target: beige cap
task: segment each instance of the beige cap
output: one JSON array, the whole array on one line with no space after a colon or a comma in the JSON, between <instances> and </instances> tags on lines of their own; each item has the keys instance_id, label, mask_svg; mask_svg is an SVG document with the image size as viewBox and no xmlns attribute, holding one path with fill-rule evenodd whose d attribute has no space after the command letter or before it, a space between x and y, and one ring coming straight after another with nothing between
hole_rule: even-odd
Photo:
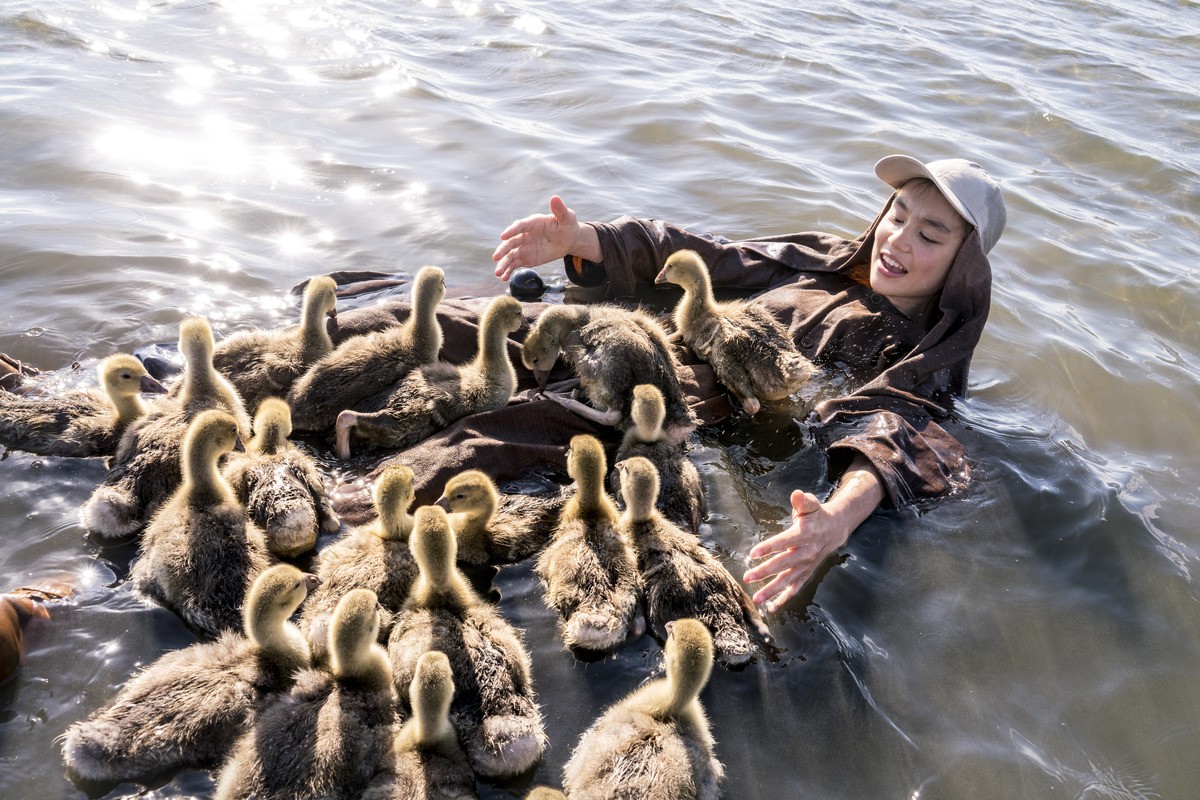
<instances>
[{"instance_id":1,"label":"beige cap","mask_svg":"<svg viewBox=\"0 0 1200 800\"><path fill-rule=\"evenodd\" d=\"M998 183L986 173L979 164L962 159L947 159L923 163L908 155L890 155L878 161L875 167L876 176L897 190L912 178L923 177L932 181L951 205L978 231L984 252L989 252L1001 236L1006 224L1007 216L1003 197Z\"/></svg>"}]
</instances>

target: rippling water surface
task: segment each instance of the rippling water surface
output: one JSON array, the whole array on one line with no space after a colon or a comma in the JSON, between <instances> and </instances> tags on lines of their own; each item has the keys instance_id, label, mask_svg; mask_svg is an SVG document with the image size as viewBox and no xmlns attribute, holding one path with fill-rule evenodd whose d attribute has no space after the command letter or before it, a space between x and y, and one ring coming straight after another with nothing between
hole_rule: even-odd
<instances>
[{"instance_id":1,"label":"rippling water surface","mask_svg":"<svg viewBox=\"0 0 1200 800\"><path fill-rule=\"evenodd\" d=\"M426 262L444 266L458 292L500 292L489 262L497 233L512 219L540 211L557 191L587 220L651 214L733 238L814 229L857 234L887 197L870 164L893 151L930 159L968 154L1004 182L1010 227L994 253L994 308L953 428L968 447L978 478L966 493L915 512L877 512L805 599L770 619L784 656L735 674L718 668L703 696L727 772L725 798L1193 797L1200 782L1200 617L1198 613L1200 310L1200 7L1179 1L965 3L832 1L789 5L738 0L657 4L230 0L174 2L6 1L0 16L0 350L52 371L61 384L89 384L97 358L173 338L184 315L205 314L221 335L249 325L286 325L297 313L290 287L312 274L351 268L410 274ZM76 523L77 510L104 473L101 463L10 455L0 462L0 590L72 575L82 591L32 632L33 648L18 678L0 689L0 797L133 796L138 786L77 787L64 776L55 737L108 700L135 668L194 640L171 613L139 603L124 582L134 548L99 548ZM753 542L781 526L792 487L826 491L822 458L799 407L701 434L694 444L714 511L704 537L738 573ZM563 653L527 565L500 573L501 610L526 631L552 746L535 774L480 788L483 798L522 797L531 782L557 783L575 741L604 706L661 670L660 648L648 638L587 666ZM212 786L207 772L186 772L153 789L152 796L204 796Z\"/></svg>"}]
</instances>

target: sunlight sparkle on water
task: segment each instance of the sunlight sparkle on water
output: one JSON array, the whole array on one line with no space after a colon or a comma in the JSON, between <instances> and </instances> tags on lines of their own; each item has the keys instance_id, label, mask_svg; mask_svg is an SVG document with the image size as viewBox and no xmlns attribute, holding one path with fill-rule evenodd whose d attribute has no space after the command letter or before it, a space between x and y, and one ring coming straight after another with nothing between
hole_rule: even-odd
<instances>
[{"instance_id":1,"label":"sunlight sparkle on water","mask_svg":"<svg viewBox=\"0 0 1200 800\"><path fill-rule=\"evenodd\" d=\"M547 27L546 23L535 15L529 14L523 14L513 21L513 26L520 31L533 35L541 35L546 31Z\"/></svg>"}]
</instances>

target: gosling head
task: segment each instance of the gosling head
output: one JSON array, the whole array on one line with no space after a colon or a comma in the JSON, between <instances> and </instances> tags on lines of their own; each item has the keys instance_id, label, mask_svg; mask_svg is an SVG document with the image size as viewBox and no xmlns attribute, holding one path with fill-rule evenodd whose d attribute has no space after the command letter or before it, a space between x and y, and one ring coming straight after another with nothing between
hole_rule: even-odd
<instances>
[{"instance_id":1,"label":"gosling head","mask_svg":"<svg viewBox=\"0 0 1200 800\"><path fill-rule=\"evenodd\" d=\"M433 587L448 585L454 572L457 553L457 543L446 512L439 506L421 506L414 514L414 527L410 538L409 545L422 577Z\"/></svg>"},{"instance_id":2,"label":"gosling head","mask_svg":"<svg viewBox=\"0 0 1200 800\"><path fill-rule=\"evenodd\" d=\"M671 283L679 285L686 290L709 282L709 274L705 263L696 251L685 249L671 254L666 260L662 269L655 280L655 284L662 284Z\"/></svg>"},{"instance_id":3,"label":"gosling head","mask_svg":"<svg viewBox=\"0 0 1200 800\"><path fill-rule=\"evenodd\" d=\"M410 468L401 464L393 464L385 468L377 478L373 490L373 500L380 522L381 531L386 539L402 539L408 536L413 526L413 519L408 512L415 498L413 485L414 475Z\"/></svg>"},{"instance_id":4,"label":"gosling head","mask_svg":"<svg viewBox=\"0 0 1200 800\"><path fill-rule=\"evenodd\" d=\"M233 450L244 450L236 421L233 416L223 410L211 409L198 414L188 428L183 445L183 452L194 457L199 456L213 463L222 455ZM185 458L185 463L191 459Z\"/></svg>"},{"instance_id":5,"label":"gosling head","mask_svg":"<svg viewBox=\"0 0 1200 800\"><path fill-rule=\"evenodd\" d=\"M149 374L140 360L129 354L116 354L103 359L98 367L101 383L111 398L132 398L143 392L150 393L164 393L168 390Z\"/></svg>"},{"instance_id":6,"label":"gosling head","mask_svg":"<svg viewBox=\"0 0 1200 800\"><path fill-rule=\"evenodd\" d=\"M285 446L292 431L292 426L290 408L284 399L269 396L260 403L255 416L253 426L255 434L248 449L267 454L276 453Z\"/></svg>"},{"instance_id":7,"label":"gosling head","mask_svg":"<svg viewBox=\"0 0 1200 800\"><path fill-rule=\"evenodd\" d=\"M634 387L630 413L637 438L643 442L654 442L663 437L662 426L665 419L665 402L661 391L654 384L640 384Z\"/></svg>"},{"instance_id":8,"label":"gosling head","mask_svg":"<svg viewBox=\"0 0 1200 800\"><path fill-rule=\"evenodd\" d=\"M318 276L309 280L305 288L302 305L305 317L319 317L323 315L333 319L337 318L336 303L337 284L330 276Z\"/></svg>"},{"instance_id":9,"label":"gosling head","mask_svg":"<svg viewBox=\"0 0 1200 800\"><path fill-rule=\"evenodd\" d=\"M510 295L499 295L491 301L485 310L481 326L483 329L501 331L506 334L515 332L520 328L524 321L521 303Z\"/></svg>"},{"instance_id":10,"label":"gosling head","mask_svg":"<svg viewBox=\"0 0 1200 800\"><path fill-rule=\"evenodd\" d=\"M415 279L412 291L412 304L414 308L431 310L443 299L445 292L445 277L443 269L433 266L425 266L420 269Z\"/></svg>"},{"instance_id":11,"label":"gosling head","mask_svg":"<svg viewBox=\"0 0 1200 800\"><path fill-rule=\"evenodd\" d=\"M552 306L542 313L527 334L522 347L522 361L526 368L533 372L538 381L539 387L544 390L548 375L562 351L562 342L571 325L570 316L558 306Z\"/></svg>"},{"instance_id":12,"label":"gosling head","mask_svg":"<svg viewBox=\"0 0 1200 800\"><path fill-rule=\"evenodd\" d=\"M694 619L679 619L668 624L668 636L665 648L666 677L676 701L673 705L678 710L696 701L711 675L714 653L712 635L702 623Z\"/></svg>"},{"instance_id":13,"label":"gosling head","mask_svg":"<svg viewBox=\"0 0 1200 800\"><path fill-rule=\"evenodd\" d=\"M467 470L456 475L447 482L440 500L445 500L451 512L464 514L472 518L490 518L498 503L498 491L494 483L487 474L479 470Z\"/></svg>"},{"instance_id":14,"label":"gosling head","mask_svg":"<svg viewBox=\"0 0 1200 800\"><path fill-rule=\"evenodd\" d=\"M451 733L448 715L454 691L453 675L448 657L440 651L428 651L419 658L409 690L410 702L420 741L430 742L444 737L447 733Z\"/></svg>"},{"instance_id":15,"label":"gosling head","mask_svg":"<svg viewBox=\"0 0 1200 800\"><path fill-rule=\"evenodd\" d=\"M214 340L211 328L207 320L200 317L191 317L182 321L180 325L179 342L179 351L190 369L195 369L200 365L211 364L214 346Z\"/></svg>"},{"instance_id":16,"label":"gosling head","mask_svg":"<svg viewBox=\"0 0 1200 800\"><path fill-rule=\"evenodd\" d=\"M567 472L579 487L601 486L606 470L606 456L602 445L594 436L582 434L572 437L567 458Z\"/></svg>"},{"instance_id":17,"label":"gosling head","mask_svg":"<svg viewBox=\"0 0 1200 800\"><path fill-rule=\"evenodd\" d=\"M276 630L288 620L307 596L321 582L317 576L303 572L292 565L280 563L266 569L257 576L249 590L243 612L245 630L251 638L257 639L262 632Z\"/></svg>"},{"instance_id":18,"label":"gosling head","mask_svg":"<svg viewBox=\"0 0 1200 800\"><path fill-rule=\"evenodd\" d=\"M388 662L377 643L379 627L378 602L376 594L372 590L359 588L350 590L340 600L334 610L330 625L330 661L334 676L340 678L367 678L378 672L381 658L385 669Z\"/></svg>"},{"instance_id":19,"label":"gosling head","mask_svg":"<svg viewBox=\"0 0 1200 800\"><path fill-rule=\"evenodd\" d=\"M660 478L657 468L649 459L641 456L634 456L619 462L616 466L619 474L622 496L626 503L626 516L633 521L643 521L652 517L660 487Z\"/></svg>"},{"instance_id":20,"label":"gosling head","mask_svg":"<svg viewBox=\"0 0 1200 800\"><path fill-rule=\"evenodd\" d=\"M565 800L565 796L561 791L549 787L539 786L532 789L526 796L526 800Z\"/></svg>"}]
</instances>

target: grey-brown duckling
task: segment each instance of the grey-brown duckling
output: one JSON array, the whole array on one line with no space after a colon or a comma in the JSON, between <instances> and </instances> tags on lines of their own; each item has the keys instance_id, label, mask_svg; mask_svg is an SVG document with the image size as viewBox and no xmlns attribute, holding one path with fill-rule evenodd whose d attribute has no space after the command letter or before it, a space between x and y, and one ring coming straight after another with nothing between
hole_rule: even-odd
<instances>
[{"instance_id":1,"label":"grey-brown duckling","mask_svg":"<svg viewBox=\"0 0 1200 800\"><path fill-rule=\"evenodd\" d=\"M625 429L631 424L630 409L633 387L648 382L658 387L665 398L665 432L675 441L681 440L697 426L697 420L687 404L679 380L680 365L663 326L646 313L603 304L589 305L554 305L547 308L532 326L523 343L522 360L544 386L546 376L561 354L579 378L581 387L591 406L573 398L554 395L546 395L581 416L601 424Z\"/></svg>"},{"instance_id":2,"label":"grey-brown duckling","mask_svg":"<svg viewBox=\"0 0 1200 800\"><path fill-rule=\"evenodd\" d=\"M572 651L603 653L614 650L630 637L640 636L645 628L641 605L641 589L634 551L618 527L619 515L616 505L604 490L606 463L603 447L594 436L579 435L572 438L567 459L568 472L575 482L576 492L564 505L550 542L538 557L534 568L545 588L545 600L548 606L557 611L564 643Z\"/></svg>"},{"instance_id":3,"label":"grey-brown duckling","mask_svg":"<svg viewBox=\"0 0 1200 800\"><path fill-rule=\"evenodd\" d=\"M379 623L376 597L367 589L354 589L342 598L334 612L330 632L330 670L311 669L300 671L290 692L279 696L260 711L252 725L235 744L218 777L215 798L270 798L274 800L310 800L314 798L351 798L359 796L392 751L395 720L395 694L387 655L377 641Z\"/></svg>"},{"instance_id":4,"label":"grey-brown duckling","mask_svg":"<svg viewBox=\"0 0 1200 800\"><path fill-rule=\"evenodd\" d=\"M183 482L169 500L157 511L144 532L140 554L129 575L136 591L177 612L191 626L214 637L227 629L241 630L242 608L248 588L255 578L273 563L263 530L247 518L245 509L217 468L219 458L241 444L235 419L225 411L211 410L200 413L190 426L183 447Z\"/></svg>"},{"instance_id":5,"label":"grey-brown duckling","mask_svg":"<svg viewBox=\"0 0 1200 800\"><path fill-rule=\"evenodd\" d=\"M90 457L115 455L121 436L129 425L146 414L147 408L140 397L141 393L165 394L166 388L149 374L138 358L127 354L116 354L101 360L98 369L100 384L99 389L71 390L56 396L39 397L0 392L0 446L46 456Z\"/></svg>"},{"instance_id":6,"label":"grey-brown duckling","mask_svg":"<svg viewBox=\"0 0 1200 800\"><path fill-rule=\"evenodd\" d=\"M653 384L642 384L634 388L631 409L632 425L625 433L614 460L617 464L633 456L643 456L653 462L659 474L660 482L657 506L665 517L695 534L699 533L701 524L707 514L707 509L703 485L699 472L689 457L686 442L677 442L666 436L662 428L665 417L664 402L660 391ZM619 476L615 471L609 476L609 488L617 502L623 502Z\"/></svg>"},{"instance_id":7,"label":"grey-brown duckling","mask_svg":"<svg viewBox=\"0 0 1200 800\"><path fill-rule=\"evenodd\" d=\"M445 653L452 665L456 690L450 714L469 760L478 774L489 777L513 776L530 768L539 760L547 744L542 716L533 690L530 658L518 629L505 620L494 607L482 601L456 566L455 537L443 508L427 505L416 510L416 524L410 543L421 573L391 634L388 647L397 687L408 687L420 657L431 649Z\"/></svg>"},{"instance_id":8,"label":"grey-brown duckling","mask_svg":"<svg viewBox=\"0 0 1200 800\"><path fill-rule=\"evenodd\" d=\"M691 250L680 250L668 257L655 283L675 283L683 288L685 294L676 306L674 321L679 336L697 355L711 365L717 378L733 393L748 415L756 414L763 401L782 400L797 390L813 375L813 365L796 348L785 327L764 306L741 300L715 301L709 272L699 254Z\"/></svg>"},{"instance_id":9,"label":"grey-brown duckling","mask_svg":"<svg viewBox=\"0 0 1200 800\"><path fill-rule=\"evenodd\" d=\"M362 796L362 800L473 800L477 797L475 775L460 745L457 732L449 718L449 710L454 692L453 671L445 653L430 651L419 658L408 694L412 716L400 729L395 737L393 757L373 779Z\"/></svg>"},{"instance_id":10,"label":"grey-brown duckling","mask_svg":"<svg viewBox=\"0 0 1200 800\"><path fill-rule=\"evenodd\" d=\"M339 459L349 459L351 434L376 446L402 449L418 442L465 416L501 408L508 403L516 387L517 377L508 355L507 336L520 328L523 323L522 305L514 298L503 295L492 300L483 313L478 334L478 351L474 360L462 365L438 362L416 368L383 398L375 411L344 410L337 417L335 449Z\"/></svg>"},{"instance_id":11,"label":"grey-brown duckling","mask_svg":"<svg viewBox=\"0 0 1200 800\"><path fill-rule=\"evenodd\" d=\"M539 786L531 789L529 793L526 795L525 800L565 800L565 795L560 791L551 787Z\"/></svg>"},{"instance_id":12,"label":"grey-brown duckling","mask_svg":"<svg viewBox=\"0 0 1200 800\"><path fill-rule=\"evenodd\" d=\"M361 402L391 388L415 367L436 362L444 337L435 312L445 292L444 271L428 265L419 271L413 283L410 314L404 323L383 330L348 338L309 368L293 385L287 399L292 409L293 426L297 431L324 432L330 430L343 410L357 408Z\"/></svg>"},{"instance_id":13,"label":"grey-brown duckling","mask_svg":"<svg viewBox=\"0 0 1200 800\"><path fill-rule=\"evenodd\" d=\"M245 445L244 451L231 453L222 466L222 473L254 522L265 531L270 552L282 557L294 557L314 548L321 532L331 533L338 530L340 522L327 497L323 480L312 458L288 441L291 433L290 409L284 400L269 396L260 402L254 420L254 435Z\"/></svg>"},{"instance_id":14,"label":"grey-brown duckling","mask_svg":"<svg viewBox=\"0 0 1200 800\"><path fill-rule=\"evenodd\" d=\"M666 677L651 681L608 708L582 736L564 770L564 788L572 800L613 800L636 797L640 800L716 800L725 770L715 754L715 744L699 696L711 673L713 656L712 638L703 623L686 619L674 622L665 647Z\"/></svg>"},{"instance_id":15,"label":"grey-brown duckling","mask_svg":"<svg viewBox=\"0 0 1200 800\"><path fill-rule=\"evenodd\" d=\"M654 506L659 484L657 471L651 461L636 455L617 465L627 506L620 523L621 530L633 545L642 579L647 614L652 629L660 639L665 638L668 624L677 619L694 618L704 624L712 634L718 660L728 666L743 666L760 650L757 641L768 642L770 635L766 623L743 587L713 555L700 544L699 540L665 518Z\"/></svg>"},{"instance_id":16,"label":"grey-brown duckling","mask_svg":"<svg viewBox=\"0 0 1200 800\"><path fill-rule=\"evenodd\" d=\"M336 283L329 276L319 276L308 281L304 291L299 325L277 330L254 329L237 332L222 340L215 348L213 362L216 369L231 381L249 410L256 411L261 401L268 397L285 397L295 381L320 359L332 351L334 347L325 322L326 318L336 319Z\"/></svg>"},{"instance_id":17,"label":"grey-brown duckling","mask_svg":"<svg viewBox=\"0 0 1200 800\"><path fill-rule=\"evenodd\" d=\"M167 653L134 676L108 705L70 727L63 737L63 761L76 776L95 781L137 780L180 768L213 766L220 762L267 698L290 687L294 674L310 664L307 643L288 619L318 580L290 565L278 564L258 575L248 596L245 611L245 636L228 630L219 639Z\"/></svg>"},{"instance_id":18,"label":"grey-brown duckling","mask_svg":"<svg viewBox=\"0 0 1200 800\"><path fill-rule=\"evenodd\" d=\"M251 421L237 392L212 366L213 339L210 325L202 317L184 319L180 326L179 349L186 363L177 396L160 400L146 415L133 422L126 430L110 463L110 470L80 510L81 524L102 539L121 538L140 530L159 507L172 495L182 479L181 448L190 423L201 411L220 408L233 416L242 435L249 437Z\"/></svg>"},{"instance_id":19,"label":"grey-brown duckling","mask_svg":"<svg viewBox=\"0 0 1200 800\"><path fill-rule=\"evenodd\" d=\"M457 540L457 558L459 562L474 565L500 565L515 564L535 554L548 542L569 492L563 491L549 495L501 494L490 477L480 470L466 470L452 477L446 484L439 502L445 502L450 511L449 518Z\"/></svg>"},{"instance_id":20,"label":"grey-brown duckling","mask_svg":"<svg viewBox=\"0 0 1200 800\"><path fill-rule=\"evenodd\" d=\"M414 500L413 473L406 465L392 464L385 468L376 479L373 488L373 501L377 516L374 520L352 529L320 551L313 562L313 570L321 580L321 585L310 596L302 608L299 624L310 640L315 660L324 661L329 617L341 597L357 587L374 591L384 612L381 621L383 630L390 631L393 615L401 609L417 577L418 568L407 543L415 522L409 511Z\"/></svg>"}]
</instances>

